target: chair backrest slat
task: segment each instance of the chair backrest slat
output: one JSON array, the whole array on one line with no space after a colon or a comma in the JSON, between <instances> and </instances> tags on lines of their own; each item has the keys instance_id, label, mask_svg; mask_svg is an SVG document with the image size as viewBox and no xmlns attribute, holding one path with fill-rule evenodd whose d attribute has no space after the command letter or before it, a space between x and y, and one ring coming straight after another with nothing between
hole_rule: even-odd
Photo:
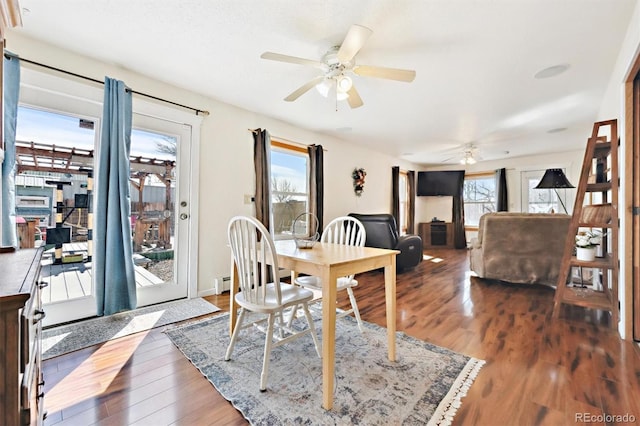
<instances>
[{"instance_id":1,"label":"chair backrest slat","mask_svg":"<svg viewBox=\"0 0 640 426\"><path fill-rule=\"evenodd\" d=\"M326 226L322 234L321 241L338 244L358 246L364 246L366 238L366 232L364 227L360 221L352 217L346 216L342 216L334 219Z\"/></svg>"},{"instance_id":2,"label":"chair backrest slat","mask_svg":"<svg viewBox=\"0 0 640 426\"><path fill-rule=\"evenodd\" d=\"M346 216L342 216L334 219L326 226L322 234L321 240L322 242L363 247L366 240L366 232L363 224L358 220L352 217ZM351 275L347 278L352 279L354 275Z\"/></svg>"},{"instance_id":3,"label":"chair backrest slat","mask_svg":"<svg viewBox=\"0 0 640 426\"><path fill-rule=\"evenodd\" d=\"M255 218L244 216L236 216L230 220L228 227L228 238L238 275L239 288L248 302L258 305L264 305L267 292L267 286L274 278L278 284L278 272L277 255L273 241L270 234L262 224ZM281 294L279 285L275 285L273 290L275 294L277 303L281 304Z\"/></svg>"}]
</instances>

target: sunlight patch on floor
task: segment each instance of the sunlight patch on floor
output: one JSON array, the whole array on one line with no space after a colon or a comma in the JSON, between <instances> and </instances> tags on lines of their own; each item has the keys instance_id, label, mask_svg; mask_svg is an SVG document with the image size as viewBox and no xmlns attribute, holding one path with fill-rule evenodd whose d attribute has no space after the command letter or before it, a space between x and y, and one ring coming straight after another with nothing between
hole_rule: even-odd
<instances>
[{"instance_id":1,"label":"sunlight patch on floor","mask_svg":"<svg viewBox=\"0 0 640 426\"><path fill-rule=\"evenodd\" d=\"M444 259L428 255L424 254L423 255L423 260L428 261L430 261L434 263L439 263L443 261Z\"/></svg>"},{"instance_id":2,"label":"sunlight patch on floor","mask_svg":"<svg viewBox=\"0 0 640 426\"><path fill-rule=\"evenodd\" d=\"M113 338L117 338L125 336L131 334L140 329L151 328L157 323L162 316L166 310L159 310L161 311L152 312L145 314L137 315L123 328L115 335L114 334Z\"/></svg>"},{"instance_id":3,"label":"sunlight patch on floor","mask_svg":"<svg viewBox=\"0 0 640 426\"><path fill-rule=\"evenodd\" d=\"M67 375L47 392L45 400L46 410L52 413L60 411L86 400L100 395L105 392L116 378L141 343L151 330L133 334L124 339L117 339L122 332L134 326L134 322L139 321L139 317L134 319L124 328L110 340L104 343L75 369ZM146 323L150 321L157 322L165 311L159 311L141 316ZM83 383L79 387L78 383Z\"/></svg>"},{"instance_id":4,"label":"sunlight patch on floor","mask_svg":"<svg viewBox=\"0 0 640 426\"><path fill-rule=\"evenodd\" d=\"M41 343L42 345L42 353L45 353L50 349L66 338L66 337L70 335L72 333L68 332L70 333L66 333L59 335L46 338L43 338Z\"/></svg>"}]
</instances>

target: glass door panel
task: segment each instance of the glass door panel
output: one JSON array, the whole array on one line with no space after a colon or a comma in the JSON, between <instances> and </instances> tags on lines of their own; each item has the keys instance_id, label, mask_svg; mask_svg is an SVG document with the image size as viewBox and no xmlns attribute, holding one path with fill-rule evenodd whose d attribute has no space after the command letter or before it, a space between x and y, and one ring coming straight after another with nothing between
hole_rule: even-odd
<instances>
[{"instance_id":1,"label":"glass door panel","mask_svg":"<svg viewBox=\"0 0 640 426\"><path fill-rule=\"evenodd\" d=\"M47 324L57 323L95 315L95 302L92 279L92 223L93 173L94 164L93 151L96 138L97 120L87 117L83 117L24 106L20 106L18 112L16 149L17 171L15 182L16 212L18 219L18 231L21 248L44 246L41 277L48 285L42 290L42 300L47 312ZM30 227L35 228L35 233L20 232Z\"/></svg>"},{"instance_id":2,"label":"glass door panel","mask_svg":"<svg viewBox=\"0 0 640 426\"><path fill-rule=\"evenodd\" d=\"M142 306L187 296L188 290L187 278L189 222L189 179L180 175L188 172L190 157L190 126L134 113L130 160L131 172L131 213L132 235L138 299L138 306Z\"/></svg>"}]
</instances>

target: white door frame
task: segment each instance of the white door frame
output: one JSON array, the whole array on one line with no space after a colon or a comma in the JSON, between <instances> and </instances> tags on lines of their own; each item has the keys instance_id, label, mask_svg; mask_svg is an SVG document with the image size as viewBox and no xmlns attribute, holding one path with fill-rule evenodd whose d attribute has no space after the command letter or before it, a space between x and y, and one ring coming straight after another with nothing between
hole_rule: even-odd
<instances>
[{"instance_id":1,"label":"white door frame","mask_svg":"<svg viewBox=\"0 0 640 426\"><path fill-rule=\"evenodd\" d=\"M84 118L91 118L96 124L96 141L99 140L104 87L66 78L59 75L22 67L20 104L36 108L54 111ZM185 175L188 182L188 194L189 204L185 213L189 215L186 248L188 252L186 272L187 288L187 298L197 297L198 245L198 235L199 217L198 213L200 130L202 117L183 109L141 99L134 95L132 100L134 114L144 115L190 127L191 139L190 147L191 153L186 163L188 169ZM43 321L45 326L95 316L96 314L95 286L92 282L92 295L62 302L55 302L46 305L47 315Z\"/></svg>"},{"instance_id":2,"label":"white door frame","mask_svg":"<svg viewBox=\"0 0 640 426\"><path fill-rule=\"evenodd\" d=\"M174 274L174 279L183 282L187 292L182 291L183 286L169 283L156 285L144 288L138 288L138 307L184 297L191 298L197 296L198 244L198 178L199 138L201 117L174 110L165 106L160 106L134 98L134 110L133 127L156 132L171 134L179 137L178 152L177 159L179 177L178 181L179 185L176 189L176 202L175 219L176 238L175 243L179 248L174 255L175 265L184 265L184 270L174 267L174 271L179 272ZM168 128L181 129L180 135L171 130L165 131L160 127ZM179 219L182 214L188 217L184 220ZM181 202L186 202L186 206L181 206ZM163 122L169 127L164 127Z\"/></svg>"}]
</instances>

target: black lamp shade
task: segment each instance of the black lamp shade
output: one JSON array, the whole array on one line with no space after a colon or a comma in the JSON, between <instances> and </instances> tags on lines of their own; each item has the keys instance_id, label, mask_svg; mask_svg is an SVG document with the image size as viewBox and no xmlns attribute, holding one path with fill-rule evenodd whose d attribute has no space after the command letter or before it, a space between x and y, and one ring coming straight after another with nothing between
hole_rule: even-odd
<instances>
[{"instance_id":1,"label":"black lamp shade","mask_svg":"<svg viewBox=\"0 0 640 426\"><path fill-rule=\"evenodd\" d=\"M535 188L537 189L558 188L575 188L568 180L564 173L561 169L547 169L541 180Z\"/></svg>"}]
</instances>

